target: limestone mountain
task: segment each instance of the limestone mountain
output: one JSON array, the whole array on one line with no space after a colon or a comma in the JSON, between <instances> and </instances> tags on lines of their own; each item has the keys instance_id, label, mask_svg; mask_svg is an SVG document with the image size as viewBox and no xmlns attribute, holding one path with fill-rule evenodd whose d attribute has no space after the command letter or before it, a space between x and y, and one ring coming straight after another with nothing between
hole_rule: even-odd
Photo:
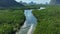
<instances>
[{"instance_id":1,"label":"limestone mountain","mask_svg":"<svg viewBox=\"0 0 60 34\"><path fill-rule=\"evenodd\" d=\"M56 4L60 4L60 0L51 0L50 4L54 4L52 5Z\"/></svg>"},{"instance_id":2,"label":"limestone mountain","mask_svg":"<svg viewBox=\"0 0 60 34\"><path fill-rule=\"evenodd\" d=\"M25 6L20 3L18 3L14 0L0 0L0 7L16 7L16 6L18 7Z\"/></svg>"}]
</instances>

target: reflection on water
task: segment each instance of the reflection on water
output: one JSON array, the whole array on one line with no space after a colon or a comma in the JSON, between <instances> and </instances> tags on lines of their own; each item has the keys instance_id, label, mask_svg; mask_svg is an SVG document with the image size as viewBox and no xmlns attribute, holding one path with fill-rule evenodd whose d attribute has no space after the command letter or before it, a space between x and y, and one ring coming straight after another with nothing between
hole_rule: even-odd
<instances>
[{"instance_id":1,"label":"reflection on water","mask_svg":"<svg viewBox=\"0 0 60 34\"><path fill-rule=\"evenodd\" d=\"M32 11L33 10L24 10L24 15L25 13L26 20L24 24L19 31L19 32L16 33L18 34L33 34L33 32L37 22L37 19L33 16Z\"/></svg>"},{"instance_id":2,"label":"reflection on water","mask_svg":"<svg viewBox=\"0 0 60 34\"><path fill-rule=\"evenodd\" d=\"M37 10L40 10L45 9L45 7L39 7L41 8Z\"/></svg>"}]
</instances>

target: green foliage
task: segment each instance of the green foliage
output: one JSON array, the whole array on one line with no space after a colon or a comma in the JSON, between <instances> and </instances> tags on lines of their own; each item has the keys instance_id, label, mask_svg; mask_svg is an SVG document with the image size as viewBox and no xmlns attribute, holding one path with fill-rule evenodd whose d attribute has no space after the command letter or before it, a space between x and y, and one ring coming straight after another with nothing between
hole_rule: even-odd
<instances>
[{"instance_id":1,"label":"green foliage","mask_svg":"<svg viewBox=\"0 0 60 34\"><path fill-rule=\"evenodd\" d=\"M36 17L38 19L38 23L34 32L34 34L60 34L60 6L50 6L45 9L43 10L34 10L33 13Z\"/></svg>"},{"instance_id":2,"label":"green foliage","mask_svg":"<svg viewBox=\"0 0 60 34\"><path fill-rule=\"evenodd\" d=\"M0 10L0 34L12 34L16 32L22 25L24 23L24 19L25 19L23 10L18 10L14 9L16 10L10 9L4 9L6 10L2 9L4 10Z\"/></svg>"},{"instance_id":3,"label":"green foliage","mask_svg":"<svg viewBox=\"0 0 60 34\"><path fill-rule=\"evenodd\" d=\"M28 5L26 6L25 7L25 8L30 9L36 9L40 8L40 5Z\"/></svg>"}]
</instances>

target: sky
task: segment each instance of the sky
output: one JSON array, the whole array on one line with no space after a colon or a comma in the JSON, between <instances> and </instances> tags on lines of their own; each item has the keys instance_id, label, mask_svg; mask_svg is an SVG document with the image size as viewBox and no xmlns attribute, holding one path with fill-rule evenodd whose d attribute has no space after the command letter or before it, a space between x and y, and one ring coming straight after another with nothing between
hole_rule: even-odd
<instances>
[{"instance_id":1,"label":"sky","mask_svg":"<svg viewBox=\"0 0 60 34\"><path fill-rule=\"evenodd\" d=\"M35 2L39 4L41 3L45 4L47 1L49 4L50 0L15 0L18 2L22 1L28 3L32 1Z\"/></svg>"}]
</instances>

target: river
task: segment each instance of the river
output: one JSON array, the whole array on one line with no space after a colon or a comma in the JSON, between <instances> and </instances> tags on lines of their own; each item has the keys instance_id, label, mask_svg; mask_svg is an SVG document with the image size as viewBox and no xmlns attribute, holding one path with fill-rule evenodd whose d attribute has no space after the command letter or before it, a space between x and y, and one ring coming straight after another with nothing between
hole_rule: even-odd
<instances>
[{"instance_id":1,"label":"river","mask_svg":"<svg viewBox=\"0 0 60 34\"><path fill-rule=\"evenodd\" d=\"M24 14L26 18L26 19L23 26L21 28L16 34L33 34L34 31L37 23L37 20L32 13L32 10L24 10Z\"/></svg>"}]
</instances>

